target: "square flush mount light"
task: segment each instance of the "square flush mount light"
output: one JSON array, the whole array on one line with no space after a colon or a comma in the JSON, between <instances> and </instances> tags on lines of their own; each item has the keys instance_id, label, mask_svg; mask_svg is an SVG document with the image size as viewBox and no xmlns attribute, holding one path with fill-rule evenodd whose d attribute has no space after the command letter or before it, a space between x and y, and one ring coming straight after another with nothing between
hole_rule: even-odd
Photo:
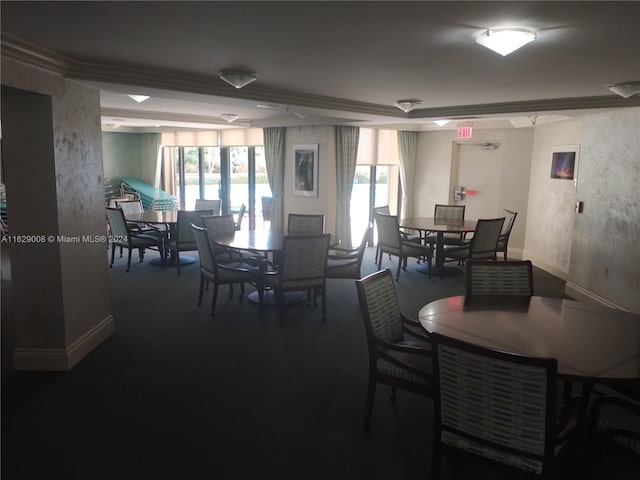
<instances>
[{"instance_id":1,"label":"square flush mount light","mask_svg":"<svg viewBox=\"0 0 640 480\"><path fill-rule=\"evenodd\" d=\"M609 85L608 87L610 91L624 98L628 98L634 95L640 95L640 81L628 81L630 82L625 82L614 84Z\"/></svg>"},{"instance_id":2,"label":"square flush mount light","mask_svg":"<svg viewBox=\"0 0 640 480\"><path fill-rule=\"evenodd\" d=\"M517 28L505 28L503 29L490 29L485 32L476 39L477 43L503 56L507 55L536 39L536 34L525 29Z\"/></svg>"},{"instance_id":3,"label":"square flush mount light","mask_svg":"<svg viewBox=\"0 0 640 480\"><path fill-rule=\"evenodd\" d=\"M227 70L228 71L222 71L219 78L237 89L240 89L256 80L256 75L253 73L244 72Z\"/></svg>"},{"instance_id":4,"label":"square flush mount light","mask_svg":"<svg viewBox=\"0 0 640 480\"><path fill-rule=\"evenodd\" d=\"M128 96L138 103L139 103L143 102L151 97L144 95L139 95L129 94Z\"/></svg>"}]
</instances>

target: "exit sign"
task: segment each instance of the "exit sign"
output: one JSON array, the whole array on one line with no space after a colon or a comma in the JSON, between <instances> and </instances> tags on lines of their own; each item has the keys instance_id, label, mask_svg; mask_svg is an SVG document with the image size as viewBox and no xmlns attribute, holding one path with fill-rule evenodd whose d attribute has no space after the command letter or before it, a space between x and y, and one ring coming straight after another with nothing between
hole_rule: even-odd
<instances>
[{"instance_id":1,"label":"exit sign","mask_svg":"<svg viewBox=\"0 0 640 480\"><path fill-rule=\"evenodd\" d=\"M472 127L470 126L466 126L462 127L458 127L457 131L458 133L457 138L460 139L467 139L472 138Z\"/></svg>"}]
</instances>

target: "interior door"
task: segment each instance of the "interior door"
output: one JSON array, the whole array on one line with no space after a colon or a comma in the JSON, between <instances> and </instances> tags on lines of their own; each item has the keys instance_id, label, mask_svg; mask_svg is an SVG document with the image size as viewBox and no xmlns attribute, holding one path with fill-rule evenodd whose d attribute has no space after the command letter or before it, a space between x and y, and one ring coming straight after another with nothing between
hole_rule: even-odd
<instances>
[{"instance_id":1,"label":"interior door","mask_svg":"<svg viewBox=\"0 0 640 480\"><path fill-rule=\"evenodd\" d=\"M456 175L454 177L454 186L462 187L466 193L461 200L454 200L453 204L466 205L465 218L473 220L481 218L496 218L498 211L498 184L500 168L500 149L498 143L484 143L480 144L458 144L457 155L454 159Z\"/></svg>"}]
</instances>

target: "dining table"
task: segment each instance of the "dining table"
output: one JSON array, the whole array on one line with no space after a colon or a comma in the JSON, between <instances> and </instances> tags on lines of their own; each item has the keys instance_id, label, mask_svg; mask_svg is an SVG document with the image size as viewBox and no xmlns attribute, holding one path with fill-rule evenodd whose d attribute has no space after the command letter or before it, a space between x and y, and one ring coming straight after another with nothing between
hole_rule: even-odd
<instances>
[{"instance_id":1,"label":"dining table","mask_svg":"<svg viewBox=\"0 0 640 480\"><path fill-rule=\"evenodd\" d=\"M435 251L435 263L430 272L428 264L420 264L416 269L419 273L431 274L440 276L458 274L463 271L455 266L445 266L444 235L446 233L462 234L474 232L477 224L477 220L436 219L432 217L409 217L400 220L399 224L400 228L414 230L419 232L421 237L425 238L430 232L436 232Z\"/></svg>"},{"instance_id":2,"label":"dining table","mask_svg":"<svg viewBox=\"0 0 640 480\"><path fill-rule=\"evenodd\" d=\"M515 297L491 296L465 299L465 296L453 296L430 302L419 310L419 321L424 329L484 347L525 355L556 358L558 362L558 376L565 380L580 381L584 384L640 382L640 315L590 302L582 302L566 299L537 296L527 297Z\"/></svg>"},{"instance_id":3,"label":"dining table","mask_svg":"<svg viewBox=\"0 0 640 480\"><path fill-rule=\"evenodd\" d=\"M305 232L293 232L285 230L238 230L231 235L216 237L215 242L235 249L253 252L259 255L270 256L277 262L278 257L283 250L284 246L284 239L286 235L317 235L317 233ZM285 304L290 304L299 303L307 301L307 294L304 292L285 292L283 296ZM272 289L267 289L264 293L263 305L274 306L278 304ZM258 292L253 292L246 298L255 303L259 303L259 299ZM330 246L334 246L340 243L333 235L330 241Z\"/></svg>"}]
</instances>

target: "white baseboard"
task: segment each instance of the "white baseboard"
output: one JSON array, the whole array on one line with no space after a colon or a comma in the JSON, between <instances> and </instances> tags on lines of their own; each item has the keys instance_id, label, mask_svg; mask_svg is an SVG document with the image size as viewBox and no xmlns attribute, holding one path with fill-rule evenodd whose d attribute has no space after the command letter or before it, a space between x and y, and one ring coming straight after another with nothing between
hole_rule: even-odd
<instances>
[{"instance_id":1,"label":"white baseboard","mask_svg":"<svg viewBox=\"0 0 640 480\"><path fill-rule=\"evenodd\" d=\"M558 265L550 263L543 259L537 257L525 251L523 251L522 259L531 260L533 264L537 267L542 269L553 275L566 281L568 277L569 271Z\"/></svg>"},{"instance_id":2,"label":"white baseboard","mask_svg":"<svg viewBox=\"0 0 640 480\"><path fill-rule=\"evenodd\" d=\"M66 348L16 348L13 353L14 365L14 370L31 371L69 371L87 355L114 332L114 324L113 317L110 315Z\"/></svg>"},{"instance_id":3,"label":"white baseboard","mask_svg":"<svg viewBox=\"0 0 640 480\"><path fill-rule=\"evenodd\" d=\"M583 301L587 302L598 303L604 306L617 309L627 311L619 306L595 294L576 285L566 281L565 290L565 294L579 301Z\"/></svg>"}]
</instances>

